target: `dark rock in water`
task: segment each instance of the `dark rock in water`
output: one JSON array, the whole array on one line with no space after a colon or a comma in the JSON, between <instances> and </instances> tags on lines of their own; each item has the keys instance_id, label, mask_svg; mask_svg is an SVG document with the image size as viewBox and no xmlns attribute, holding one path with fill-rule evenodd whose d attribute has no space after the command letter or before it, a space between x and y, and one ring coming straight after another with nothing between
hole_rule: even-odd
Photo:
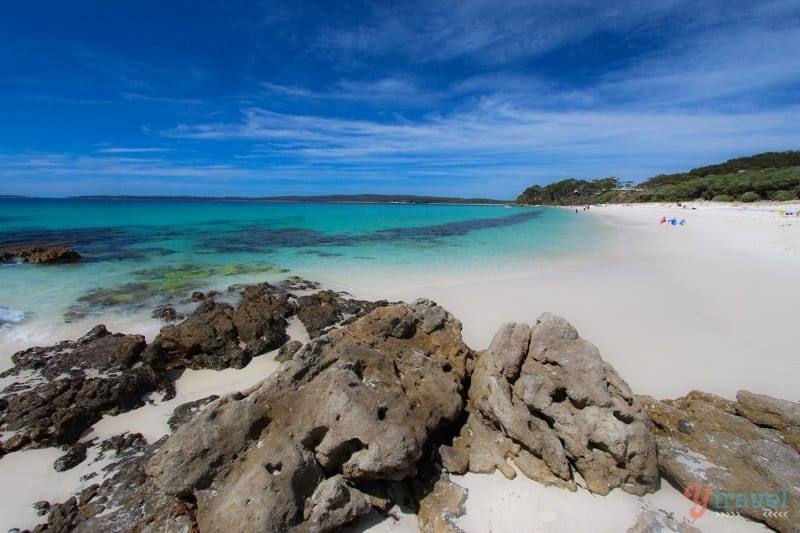
<instances>
[{"instance_id":1,"label":"dark rock in water","mask_svg":"<svg viewBox=\"0 0 800 533\"><path fill-rule=\"evenodd\" d=\"M0 263L11 262L18 260L22 262L34 264L50 264L69 263L79 261L81 258L80 254L69 248L62 246L48 248L39 246L22 248L18 250L0 250Z\"/></svg>"},{"instance_id":2,"label":"dark rock in water","mask_svg":"<svg viewBox=\"0 0 800 533\"><path fill-rule=\"evenodd\" d=\"M289 341L282 346L279 350L278 354L276 355L275 360L279 362L284 362L290 360L294 355L304 344L299 341Z\"/></svg>"},{"instance_id":3,"label":"dark rock in water","mask_svg":"<svg viewBox=\"0 0 800 533\"><path fill-rule=\"evenodd\" d=\"M161 391L168 395L174 393L172 384L161 370L143 362L142 355L146 345L143 337L139 335L112 334L101 324L76 341L65 341L49 347L28 349L12 356L15 367L3 373L2 377L18 376L20 380L0 392L0 402L4 407L0 412L0 428L18 433L1 444L6 452L22 448L70 444L74 443L86 429L107 413L117 414L142 405L142 396L150 392Z\"/></svg>"},{"instance_id":4,"label":"dark rock in water","mask_svg":"<svg viewBox=\"0 0 800 533\"><path fill-rule=\"evenodd\" d=\"M320 288L320 284L316 282L306 280L296 276L293 276L280 282L279 287L286 291L304 291L317 290Z\"/></svg>"},{"instance_id":5,"label":"dark rock in water","mask_svg":"<svg viewBox=\"0 0 800 533\"><path fill-rule=\"evenodd\" d=\"M81 255L65 246L51 248L33 247L20 250L19 255L24 262L36 264L51 264L75 262L81 259Z\"/></svg>"},{"instance_id":6,"label":"dark rock in water","mask_svg":"<svg viewBox=\"0 0 800 533\"><path fill-rule=\"evenodd\" d=\"M781 428L790 426L798 405L743 391L738 394L739 402L733 402L705 393L692 393L676 400L660 402L650 397L640 397L657 431L658 461L660 473L694 502L693 511L698 518L707 509L741 514L760 521L779 531L795 532L800 521L800 506L796 505L800 498L800 457ZM761 427L737 412L748 413L749 417L780 428ZM677 429L682 422L690 422L693 428L689 433Z\"/></svg>"},{"instance_id":7,"label":"dark rock in water","mask_svg":"<svg viewBox=\"0 0 800 533\"><path fill-rule=\"evenodd\" d=\"M422 310L433 306L420 302L379 308L354 323L309 343L259 387L244 395L233 395L216 400L190 424L180 427L149 463L148 473L165 493L197 501L197 518L200 531L282 531L303 523L305 508L322 520L325 511L316 512L310 500L325 479L340 474L347 488L334 481L323 487L332 500L348 502L347 517L361 512L364 500L350 489L377 480L398 480L414 475L424 450L446 436L462 412L466 361L470 353L460 337L460 323L448 314L438 329L427 334L422 326ZM415 334L407 339L391 336L398 323L413 321Z\"/></svg>"},{"instance_id":8,"label":"dark rock in water","mask_svg":"<svg viewBox=\"0 0 800 533\"><path fill-rule=\"evenodd\" d=\"M628 386L602 358L594 346L579 337L574 328L562 318L544 313L532 329L524 325L508 324L502 328L476 364L469 392L471 405L469 419L454 447L469 450L471 472L485 472L500 468L506 476L513 477L515 472L505 463L509 456L528 477L540 482L573 488L572 469L579 471L592 493L605 494L617 487L638 495L654 491L658 481L655 441L651 425L640 403L635 400Z\"/></svg>"},{"instance_id":9,"label":"dark rock in water","mask_svg":"<svg viewBox=\"0 0 800 533\"><path fill-rule=\"evenodd\" d=\"M179 427L193 420L203 408L220 397L217 395L212 395L204 398L182 404L176 407L168 421L168 426L173 432Z\"/></svg>"},{"instance_id":10,"label":"dark rock in water","mask_svg":"<svg viewBox=\"0 0 800 533\"><path fill-rule=\"evenodd\" d=\"M91 445L90 441L86 443L79 443L70 447L66 454L56 459L53 466L56 471L59 472L65 471L75 467L86 459L87 453L87 448Z\"/></svg>"},{"instance_id":11,"label":"dark rock in water","mask_svg":"<svg viewBox=\"0 0 800 533\"><path fill-rule=\"evenodd\" d=\"M184 316L180 314L176 311L174 307L167 305L163 305L155 308L151 315L152 318L159 319L168 322L173 322L184 318Z\"/></svg>"}]
</instances>

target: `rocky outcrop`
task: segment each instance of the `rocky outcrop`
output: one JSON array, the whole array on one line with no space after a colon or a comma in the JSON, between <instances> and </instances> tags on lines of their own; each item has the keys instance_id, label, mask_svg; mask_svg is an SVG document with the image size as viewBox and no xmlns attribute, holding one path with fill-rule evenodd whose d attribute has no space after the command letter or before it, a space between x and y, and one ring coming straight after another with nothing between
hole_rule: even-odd
<instances>
[{"instance_id":1,"label":"rocky outcrop","mask_svg":"<svg viewBox=\"0 0 800 533\"><path fill-rule=\"evenodd\" d=\"M146 357L168 367L208 368L220 370L226 368L243 368L253 357L278 348L289 339L286 333L287 319L294 311L294 307L286 294L275 295L273 287L266 283L258 285L243 287L241 300L235 308L227 303L218 303L212 298L205 299L187 319L177 324L171 324L164 327L148 349Z\"/></svg>"},{"instance_id":2,"label":"rocky outcrop","mask_svg":"<svg viewBox=\"0 0 800 533\"><path fill-rule=\"evenodd\" d=\"M38 347L19 352L11 358L16 365L1 376L19 378L0 393L0 429L16 433L2 444L2 449L7 452L23 448L73 444L85 430L107 413L116 414L143 405L142 398L145 394L159 390L170 396L173 392L172 384L161 371L144 362L141 357L147 343L141 335L112 334L101 324L76 341L65 341L50 347Z\"/></svg>"},{"instance_id":3,"label":"rocky outcrop","mask_svg":"<svg viewBox=\"0 0 800 533\"><path fill-rule=\"evenodd\" d=\"M345 323L361 316L376 308L387 304L383 301L373 302L345 298L333 291L321 291L311 295L297 297L298 316L312 339L320 336L340 323Z\"/></svg>"},{"instance_id":4,"label":"rocky outcrop","mask_svg":"<svg viewBox=\"0 0 800 533\"><path fill-rule=\"evenodd\" d=\"M736 413L746 418L758 426L769 428L778 431L788 445L800 452L800 404L793 402L774 398L761 394L756 394L743 390L737 393L737 402L735 406Z\"/></svg>"},{"instance_id":5,"label":"rocky outcrop","mask_svg":"<svg viewBox=\"0 0 800 533\"><path fill-rule=\"evenodd\" d=\"M125 531L136 531L144 533L155 533L165 531L180 533L194 533L197 529L193 503L181 500L160 491L149 481L144 472L147 462L164 440L149 446L141 434L123 434L101 443L101 454L113 457L115 462L106 469L112 473L103 483L91 485L65 502L51 505L44 501L41 506L47 509L47 522L36 527L33 533L66 533L74 531L94 532Z\"/></svg>"},{"instance_id":6,"label":"rocky outcrop","mask_svg":"<svg viewBox=\"0 0 800 533\"><path fill-rule=\"evenodd\" d=\"M509 457L524 474L541 482L573 488L572 469L578 471L589 489L596 494L606 494L615 487L639 495L655 490L658 479L655 442L650 422L628 387L611 366L604 362L595 347L579 337L577 331L564 319L544 313L532 328L525 325L507 324L497 334L489 347L477 362L469 392L470 404L469 420L453 447L469 454L469 469L474 472L487 472L498 468L510 478L515 474L506 461Z\"/></svg>"},{"instance_id":7,"label":"rocky outcrop","mask_svg":"<svg viewBox=\"0 0 800 533\"><path fill-rule=\"evenodd\" d=\"M81 258L80 254L69 248L61 246L48 248L39 246L33 246L15 250L0 250L0 262L11 262L16 261L34 264L52 264L69 263L79 261Z\"/></svg>"},{"instance_id":8,"label":"rocky outcrop","mask_svg":"<svg viewBox=\"0 0 800 533\"><path fill-rule=\"evenodd\" d=\"M342 516L351 517L365 511L358 491L376 481L414 477L419 459L449 431L462 412L468 350L460 336L460 323L432 302L423 301L379 308L352 324L316 339L301 349L269 379L251 391L218 399L191 424L178 429L151 461L147 472L165 493L196 500L199 530L284 530L294 526L323 529L342 520L341 515L322 510L320 501L348 502Z\"/></svg>"},{"instance_id":9,"label":"rocky outcrop","mask_svg":"<svg viewBox=\"0 0 800 533\"><path fill-rule=\"evenodd\" d=\"M798 405L746 392L738 393L739 402L730 401L705 393L692 393L676 400L660 402L648 397L640 398L657 430L658 460L660 473L693 501L692 513L694 517L702 516L706 508L718 511L738 513L761 521L780 531L797 532L800 519L800 453L789 443L793 440L782 433L782 428L792 429Z\"/></svg>"},{"instance_id":10,"label":"rocky outcrop","mask_svg":"<svg viewBox=\"0 0 800 533\"><path fill-rule=\"evenodd\" d=\"M165 326L148 349L146 357L167 367L209 368L213 369L242 368L254 357L281 347L289 340L286 330L288 318L297 315L304 324L312 338L365 314L387 302L368 302L350 299L331 291L325 291L297 298L267 283L239 287L241 299L236 306L216 301L207 295L191 316L179 323Z\"/></svg>"}]
</instances>

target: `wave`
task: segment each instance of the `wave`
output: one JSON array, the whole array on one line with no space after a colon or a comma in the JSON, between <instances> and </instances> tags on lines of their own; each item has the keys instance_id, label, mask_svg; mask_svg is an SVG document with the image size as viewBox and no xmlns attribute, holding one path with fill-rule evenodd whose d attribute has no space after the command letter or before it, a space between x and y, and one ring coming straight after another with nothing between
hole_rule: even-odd
<instances>
[{"instance_id":1,"label":"wave","mask_svg":"<svg viewBox=\"0 0 800 533\"><path fill-rule=\"evenodd\" d=\"M0 327L4 327L8 325L16 323L20 321L25 317L24 312L17 310L13 309L0 305Z\"/></svg>"}]
</instances>

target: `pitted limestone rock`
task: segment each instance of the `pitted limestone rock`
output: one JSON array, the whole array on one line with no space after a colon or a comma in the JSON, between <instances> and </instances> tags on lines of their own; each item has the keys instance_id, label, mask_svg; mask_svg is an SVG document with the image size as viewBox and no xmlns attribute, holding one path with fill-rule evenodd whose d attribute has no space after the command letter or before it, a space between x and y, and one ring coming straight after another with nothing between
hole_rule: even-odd
<instances>
[{"instance_id":1,"label":"pitted limestone rock","mask_svg":"<svg viewBox=\"0 0 800 533\"><path fill-rule=\"evenodd\" d=\"M601 357L596 347L579 337L577 331L564 319L546 313L540 316L533 328L510 323L501 329L476 365L470 392L472 432L481 425L496 429L502 443L506 438L518 447L505 445L501 456L512 458L522 470L543 482L571 482L573 468L579 472L592 492L604 495L617 486L636 495L654 491L658 478L655 442L651 424L627 385ZM479 455L481 446L494 446L495 438L469 443L471 457Z\"/></svg>"}]
</instances>

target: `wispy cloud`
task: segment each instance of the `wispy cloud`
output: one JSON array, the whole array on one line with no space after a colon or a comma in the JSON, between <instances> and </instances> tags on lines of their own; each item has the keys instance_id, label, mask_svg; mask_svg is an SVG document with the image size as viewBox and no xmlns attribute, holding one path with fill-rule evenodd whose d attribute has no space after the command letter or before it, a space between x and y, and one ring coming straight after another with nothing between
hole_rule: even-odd
<instances>
[{"instance_id":1,"label":"wispy cloud","mask_svg":"<svg viewBox=\"0 0 800 533\"><path fill-rule=\"evenodd\" d=\"M126 154L149 153L167 152L170 149L161 147L108 147L97 149L95 152L107 154Z\"/></svg>"}]
</instances>

